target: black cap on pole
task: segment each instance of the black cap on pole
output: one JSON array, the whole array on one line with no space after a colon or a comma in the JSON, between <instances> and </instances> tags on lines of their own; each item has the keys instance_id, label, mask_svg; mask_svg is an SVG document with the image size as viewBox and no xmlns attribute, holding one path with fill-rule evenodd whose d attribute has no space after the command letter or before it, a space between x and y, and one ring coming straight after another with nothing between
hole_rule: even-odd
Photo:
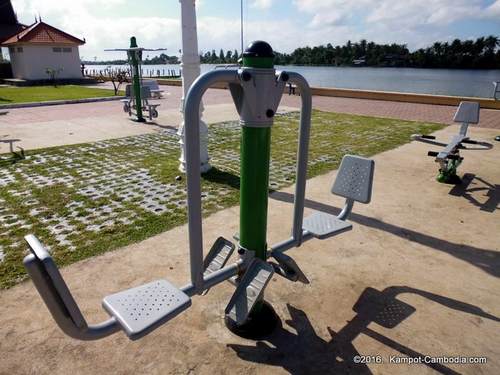
<instances>
[{"instance_id":1,"label":"black cap on pole","mask_svg":"<svg viewBox=\"0 0 500 375\"><path fill-rule=\"evenodd\" d=\"M243 53L243 57L253 57L274 58L274 53L272 48L267 42L259 40L251 42Z\"/></svg>"}]
</instances>

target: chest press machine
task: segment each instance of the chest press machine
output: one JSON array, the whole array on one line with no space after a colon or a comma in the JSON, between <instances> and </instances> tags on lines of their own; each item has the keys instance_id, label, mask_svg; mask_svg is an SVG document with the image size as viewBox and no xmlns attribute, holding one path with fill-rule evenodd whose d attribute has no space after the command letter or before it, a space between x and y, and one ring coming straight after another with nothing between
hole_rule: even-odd
<instances>
[{"instance_id":1,"label":"chest press machine","mask_svg":"<svg viewBox=\"0 0 500 375\"><path fill-rule=\"evenodd\" d=\"M352 229L352 225L347 220L355 202L369 203L371 198L374 164L372 160L348 155L344 156L331 192L347 199L338 217L318 211L303 219L312 103L310 89L306 80L298 73L276 72L273 65L274 55L271 47L266 42L256 41L249 45L243 56L243 65L241 69L215 70L202 75L193 84L185 100L185 123L189 248L191 281L179 288L164 280L159 280L105 297L101 303L111 318L93 326L87 323L50 255L33 234L26 237L31 253L25 257L24 264L38 291L59 327L69 336L82 340L96 340L123 330L132 341L141 338L191 306L191 296L203 295L212 287L227 280L236 285L236 289L225 311L226 326L240 336L257 338L270 333L279 321L273 309L264 299L264 290L275 272L291 281L309 282L293 259L284 253L312 238L326 239ZM241 138L240 230L238 247L239 261L226 265L236 246L231 242L221 237L217 239L205 259L203 257L200 159L199 108L202 97L206 90L215 83L227 83L240 116ZM270 139L273 119L288 81L300 88L302 103L299 132L293 219L291 237L268 248L266 240L270 149Z\"/></svg>"},{"instance_id":2,"label":"chest press machine","mask_svg":"<svg viewBox=\"0 0 500 375\"><path fill-rule=\"evenodd\" d=\"M458 134L454 135L448 144L436 141L436 136L416 134L412 135L411 139L416 141L444 147L442 151L429 151L427 156L435 157L435 161L439 164L439 172L436 178L438 182L454 184L459 184L461 180L456 173L458 167L462 162L464 158L460 154L460 150L473 149L471 148L466 148L464 144L480 145L480 148L472 148L475 150L485 150L491 148L489 144L471 139L467 135L469 124L478 124L480 108L479 103L475 102L470 102L462 101L455 114L453 121L457 123L462 123Z\"/></svg>"}]
</instances>

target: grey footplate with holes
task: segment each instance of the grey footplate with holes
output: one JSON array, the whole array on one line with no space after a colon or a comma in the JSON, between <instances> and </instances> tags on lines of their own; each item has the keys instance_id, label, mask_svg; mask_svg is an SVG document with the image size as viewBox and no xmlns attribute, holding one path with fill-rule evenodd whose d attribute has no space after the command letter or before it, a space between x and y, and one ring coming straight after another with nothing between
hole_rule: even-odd
<instances>
[{"instance_id":1,"label":"grey footplate with holes","mask_svg":"<svg viewBox=\"0 0 500 375\"><path fill-rule=\"evenodd\" d=\"M323 212L315 212L310 215L304 219L303 224L303 228L309 232L315 237L320 239L324 239L341 233L352 229L352 224L345 221L339 219L333 215L328 214Z\"/></svg>"},{"instance_id":2,"label":"grey footplate with holes","mask_svg":"<svg viewBox=\"0 0 500 375\"><path fill-rule=\"evenodd\" d=\"M108 296L104 298L102 304L105 309L111 316L115 317L126 333L131 340L139 339L185 310L191 306L191 298L174 286L165 280L158 280L153 282Z\"/></svg>"},{"instance_id":3,"label":"grey footplate with holes","mask_svg":"<svg viewBox=\"0 0 500 375\"><path fill-rule=\"evenodd\" d=\"M236 246L231 242L220 236L215 242L204 261L204 276L219 270L223 268L232 254Z\"/></svg>"},{"instance_id":4,"label":"grey footplate with holes","mask_svg":"<svg viewBox=\"0 0 500 375\"><path fill-rule=\"evenodd\" d=\"M242 325L247 319L255 304L259 299L268 283L272 277L275 269L269 264L259 259L255 259L251 264L241 280L225 310L225 315L234 321L239 325Z\"/></svg>"}]
</instances>

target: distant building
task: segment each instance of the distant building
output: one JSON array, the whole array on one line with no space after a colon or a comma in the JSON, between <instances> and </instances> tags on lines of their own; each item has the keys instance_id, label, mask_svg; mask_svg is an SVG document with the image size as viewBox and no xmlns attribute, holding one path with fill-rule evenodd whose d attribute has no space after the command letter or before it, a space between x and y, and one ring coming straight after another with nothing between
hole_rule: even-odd
<instances>
[{"instance_id":1,"label":"distant building","mask_svg":"<svg viewBox=\"0 0 500 375\"><path fill-rule=\"evenodd\" d=\"M362 66L366 65L366 56L361 56L360 58L356 59L353 60L353 65L358 66Z\"/></svg>"},{"instance_id":2,"label":"distant building","mask_svg":"<svg viewBox=\"0 0 500 375\"><path fill-rule=\"evenodd\" d=\"M23 29L2 42L0 45L8 48L14 78L26 80L44 80L49 78L48 70L55 71L57 79L75 79L82 78L80 66L79 46L85 44L85 41L79 39L41 21L37 21L36 23Z\"/></svg>"},{"instance_id":3,"label":"distant building","mask_svg":"<svg viewBox=\"0 0 500 375\"><path fill-rule=\"evenodd\" d=\"M56 77L60 79L82 79L80 64L79 47L86 42L45 23L40 20L29 26L19 23L10 0L0 0L0 47L8 48L12 69L12 74L14 78L32 81L49 79L48 69L56 72Z\"/></svg>"}]
</instances>

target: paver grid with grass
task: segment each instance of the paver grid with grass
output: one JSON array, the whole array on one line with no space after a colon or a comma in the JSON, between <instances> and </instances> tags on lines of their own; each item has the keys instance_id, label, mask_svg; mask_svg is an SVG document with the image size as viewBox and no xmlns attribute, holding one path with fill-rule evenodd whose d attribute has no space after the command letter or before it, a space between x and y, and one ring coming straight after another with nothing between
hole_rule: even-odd
<instances>
[{"instance_id":1,"label":"paver grid with grass","mask_svg":"<svg viewBox=\"0 0 500 375\"><path fill-rule=\"evenodd\" d=\"M25 159L12 164L8 154L0 155L0 288L9 287L26 277L21 261L26 252L23 236L30 233L37 235L48 248L60 266L144 239L186 222L186 203L185 178L177 182L179 150L178 136L172 131L159 134L149 134L79 145L53 148L28 152ZM311 136L308 178L338 167L341 157L347 153L369 156L408 142L411 133L428 133L439 129L444 125L339 114L314 111ZM209 151L214 168L202 177L203 207L205 215L239 203L239 152L240 126L236 121L209 126ZM294 182L299 113L277 115L273 129L270 189L278 189Z\"/></svg>"}]
</instances>

